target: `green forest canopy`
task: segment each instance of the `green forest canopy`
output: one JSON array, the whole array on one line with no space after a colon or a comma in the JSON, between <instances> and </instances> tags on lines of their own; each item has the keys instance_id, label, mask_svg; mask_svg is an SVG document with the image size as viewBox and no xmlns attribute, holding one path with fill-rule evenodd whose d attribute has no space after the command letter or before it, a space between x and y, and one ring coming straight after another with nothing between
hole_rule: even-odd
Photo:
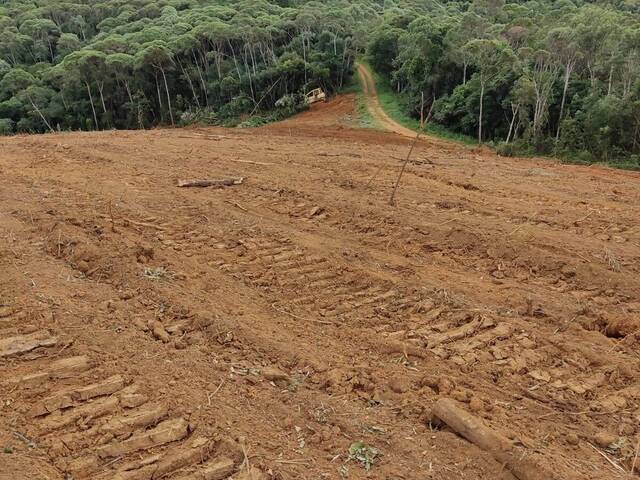
<instances>
[{"instance_id":1,"label":"green forest canopy","mask_svg":"<svg viewBox=\"0 0 640 480\"><path fill-rule=\"evenodd\" d=\"M566 154L586 160L623 161L640 168L640 2L573 2L569 0L517 2L494 0L478 0L465 5L455 3L441 4L441 8L416 17L401 9L385 12L383 20L369 38L368 51L373 68L384 75L406 100L408 112L418 117L424 108L429 109L433 101L433 120L454 131L477 136L480 141L503 141L498 150L504 153L528 152Z\"/></svg>"},{"instance_id":2,"label":"green forest canopy","mask_svg":"<svg viewBox=\"0 0 640 480\"><path fill-rule=\"evenodd\" d=\"M481 141L500 141L503 153L523 151L570 153L586 160L623 160L640 165L640 0L593 2L562 0L515 1L483 0L450 2L433 0L330 0L325 2L297 0L106 0L5 0L0 8L0 134L78 129L137 128L195 122L234 123L253 115L263 120L289 115L301 107L301 93L318 86L331 93L340 90L352 74L355 56L366 53L371 65L405 98L407 113L417 118L433 105L433 120L453 131L475 136Z\"/></svg>"}]
</instances>

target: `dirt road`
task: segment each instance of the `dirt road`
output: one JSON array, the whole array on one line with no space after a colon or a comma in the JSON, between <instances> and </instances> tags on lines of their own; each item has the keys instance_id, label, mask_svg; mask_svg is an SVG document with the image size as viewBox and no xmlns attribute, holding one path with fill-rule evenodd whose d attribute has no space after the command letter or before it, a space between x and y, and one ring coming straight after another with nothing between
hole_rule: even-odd
<instances>
[{"instance_id":1,"label":"dirt road","mask_svg":"<svg viewBox=\"0 0 640 480\"><path fill-rule=\"evenodd\" d=\"M358 63L357 68L358 73L363 90L364 96L368 110L382 129L409 137L416 137L415 132L401 125L391 118L384 110L380 104L378 96L375 82L371 73L365 65Z\"/></svg>"},{"instance_id":2,"label":"dirt road","mask_svg":"<svg viewBox=\"0 0 640 480\"><path fill-rule=\"evenodd\" d=\"M495 457L429 420L432 406L439 398L451 398L564 479L629 478L638 438L640 407L638 320L640 313L640 179L637 174L601 168L567 166L541 160L507 159L454 145L419 143L392 208L386 201L410 139L390 133L349 128L355 99L345 96L286 122L255 130L196 129L62 134L0 138L0 479L59 479L244 478L249 465L266 479L510 479ZM246 176L244 184L218 190L176 188L178 179Z\"/></svg>"}]
</instances>

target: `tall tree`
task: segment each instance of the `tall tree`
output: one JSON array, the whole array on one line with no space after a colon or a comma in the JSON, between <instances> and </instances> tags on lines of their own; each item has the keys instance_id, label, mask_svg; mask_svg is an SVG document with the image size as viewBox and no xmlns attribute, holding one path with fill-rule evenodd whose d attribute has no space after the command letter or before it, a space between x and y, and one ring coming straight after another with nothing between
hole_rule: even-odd
<instances>
[{"instance_id":1,"label":"tall tree","mask_svg":"<svg viewBox=\"0 0 640 480\"><path fill-rule=\"evenodd\" d=\"M487 86L501 76L506 74L516 62L516 57L514 53L506 42L502 40L492 39L477 39L469 42L464 48L469 54L472 63L476 69L480 85L479 115L478 120L478 143L482 143L482 128L483 116L484 94Z\"/></svg>"}]
</instances>

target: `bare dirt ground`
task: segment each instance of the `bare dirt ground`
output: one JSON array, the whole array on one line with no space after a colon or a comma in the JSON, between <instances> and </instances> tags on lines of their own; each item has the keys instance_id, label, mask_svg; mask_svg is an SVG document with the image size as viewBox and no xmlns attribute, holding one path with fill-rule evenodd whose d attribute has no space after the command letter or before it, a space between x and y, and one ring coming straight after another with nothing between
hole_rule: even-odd
<instances>
[{"instance_id":1,"label":"bare dirt ground","mask_svg":"<svg viewBox=\"0 0 640 480\"><path fill-rule=\"evenodd\" d=\"M564 479L630 478L640 432L640 336L640 175L606 168L568 166L541 160L500 158L487 151L427 139L418 144L392 208L387 200L410 140L394 134L346 127L354 111L354 97L343 97L279 124L255 130L192 129L21 136L0 140L0 479L206 479L219 478L314 479L513 479L495 457L447 429L430 423L431 408L439 398L453 398L489 427L504 434L529 457ZM219 190L176 188L177 179L245 176L244 184ZM378 451L370 470L348 453L353 442L362 442Z\"/></svg>"}]
</instances>

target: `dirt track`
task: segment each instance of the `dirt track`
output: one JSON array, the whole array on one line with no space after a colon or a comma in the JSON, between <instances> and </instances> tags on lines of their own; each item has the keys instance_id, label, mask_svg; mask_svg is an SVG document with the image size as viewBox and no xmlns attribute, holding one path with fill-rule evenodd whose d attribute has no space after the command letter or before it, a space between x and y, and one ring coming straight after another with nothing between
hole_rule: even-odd
<instances>
[{"instance_id":1,"label":"dirt track","mask_svg":"<svg viewBox=\"0 0 640 480\"><path fill-rule=\"evenodd\" d=\"M357 69L367 107L371 114L379 125L385 130L396 133L403 136L411 137L415 137L416 133L409 129L402 126L389 117L381 106L379 102L376 86L373 77L367 67L361 64L357 64Z\"/></svg>"},{"instance_id":2,"label":"dirt track","mask_svg":"<svg viewBox=\"0 0 640 480\"><path fill-rule=\"evenodd\" d=\"M348 128L354 98L343 97L288 121L257 130L169 130L48 135L0 139L0 259L0 353L12 346L25 351L0 358L0 479L118 478L211 478L225 457L236 470L246 459L271 479L353 478L400 479L509 479L494 458L446 429L431 429L427 416L437 398L453 397L564 479L624 478L634 459L640 412L638 321L640 313L640 177L635 173L555 164L549 161L499 158L487 152L428 140L419 144L392 208L386 202L409 140L389 133ZM175 188L177 179L228 176L247 176L245 184L220 190ZM378 449L381 455L369 472L353 460L347 461L349 446L359 440ZM596 443L605 432L616 440L607 447Z\"/></svg>"}]
</instances>

